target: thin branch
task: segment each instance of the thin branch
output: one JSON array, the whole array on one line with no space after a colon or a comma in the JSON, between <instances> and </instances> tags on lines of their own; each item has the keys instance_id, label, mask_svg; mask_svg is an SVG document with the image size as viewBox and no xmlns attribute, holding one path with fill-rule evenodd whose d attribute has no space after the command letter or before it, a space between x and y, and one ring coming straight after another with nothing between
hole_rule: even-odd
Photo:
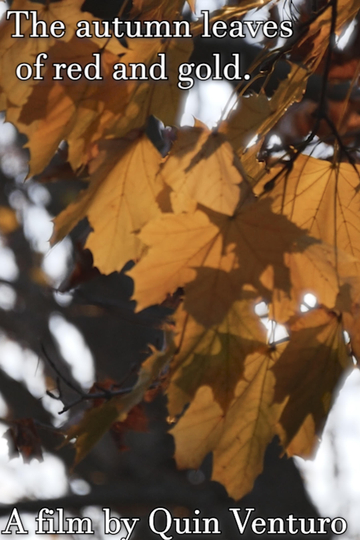
<instances>
[{"instance_id":1,"label":"thin branch","mask_svg":"<svg viewBox=\"0 0 360 540\"><path fill-rule=\"evenodd\" d=\"M41 343L41 349L47 361L55 372L58 378L58 381L61 380L71 389L79 395L83 395L83 391L80 388L73 384L73 382L66 378L60 371L56 365L52 360L50 356L46 350L44 345L45 344ZM60 396L61 398L61 394L60 392Z\"/></svg>"},{"instance_id":2,"label":"thin branch","mask_svg":"<svg viewBox=\"0 0 360 540\"><path fill-rule=\"evenodd\" d=\"M64 405L63 409L57 414L62 414L79 404L89 401L99 400L100 399L109 401L111 399L115 397L130 393L133 390L134 386L123 388L121 388L119 384L115 383L109 388L102 388L100 383L95 383L94 386L100 390L96 392L87 393L78 388L59 371L57 367L48 354L43 344L41 346L44 355L51 366L57 374L57 388L59 392L59 396L57 396L48 390L46 392L48 396L55 400L62 401ZM63 402L61 388L61 382L65 383L67 386L78 394L78 398L67 404ZM148 387L149 389L153 389L157 387L157 382ZM123 383L127 378L129 377L125 377Z\"/></svg>"},{"instance_id":3,"label":"thin branch","mask_svg":"<svg viewBox=\"0 0 360 540\"><path fill-rule=\"evenodd\" d=\"M356 166L355 161L355 160L344 143L342 138L338 132L338 131L335 125L331 119L325 113L324 118L324 119L328 124L333 133L334 136L339 146L340 150L347 158L350 164L352 165L358 175L358 173Z\"/></svg>"},{"instance_id":4,"label":"thin branch","mask_svg":"<svg viewBox=\"0 0 360 540\"><path fill-rule=\"evenodd\" d=\"M63 414L75 406L84 402L89 401L100 399L109 400L117 396L123 395L129 393L133 390L133 387L129 387L127 388L121 388L116 390L112 390L104 389L98 392L92 393L83 393L79 398L68 404L64 405L63 409L58 414Z\"/></svg>"}]
</instances>

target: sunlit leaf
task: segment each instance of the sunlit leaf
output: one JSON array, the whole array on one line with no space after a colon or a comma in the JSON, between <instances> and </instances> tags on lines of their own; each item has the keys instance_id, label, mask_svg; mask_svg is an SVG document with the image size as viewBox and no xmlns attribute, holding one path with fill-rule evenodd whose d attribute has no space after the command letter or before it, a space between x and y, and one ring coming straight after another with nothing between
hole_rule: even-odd
<instances>
[{"instance_id":1,"label":"sunlit leaf","mask_svg":"<svg viewBox=\"0 0 360 540\"><path fill-rule=\"evenodd\" d=\"M240 196L240 188L247 189L243 179L241 165L231 146L221 134L210 131L203 126L179 130L176 141L166 162L161 171L162 179L174 190L177 195L190 198L207 207L219 212L230 215L234 212Z\"/></svg>"},{"instance_id":2,"label":"sunlit leaf","mask_svg":"<svg viewBox=\"0 0 360 540\"><path fill-rule=\"evenodd\" d=\"M314 445L323 428L325 420L335 396L334 391L339 382L341 376L353 365L349 356L344 340L342 320L336 314L322 309L316 309L298 318L293 320L289 326L291 337L290 341L273 369L276 380L274 402L284 402L285 406L280 417L277 429L282 443L290 455L300 455L309 456L314 449Z\"/></svg>"},{"instance_id":3,"label":"sunlit leaf","mask_svg":"<svg viewBox=\"0 0 360 540\"><path fill-rule=\"evenodd\" d=\"M161 157L146 136L142 135L134 141L118 140L106 141L100 145L98 157L90 165L90 169L93 173L89 187L79 195L78 200L64 210L55 220L54 242L62 239L82 218L87 217L93 230L88 239L86 245L92 253L95 266L102 272L107 274L120 269L130 260L135 260L140 256L143 246L136 233L145 224L159 213L156 197L162 186L156 176L160 163Z\"/></svg>"},{"instance_id":4,"label":"sunlit leaf","mask_svg":"<svg viewBox=\"0 0 360 540\"><path fill-rule=\"evenodd\" d=\"M175 458L180 468L198 468L207 453L213 451L213 468L212 479L219 481L225 486L230 496L239 499L252 489L256 476L262 471L264 454L267 446L274 436L278 407L273 404L275 378L271 369L278 355L270 350L266 353L255 353L247 358L244 365L244 375L235 388L235 395L226 414L215 399L209 386L204 386L199 389L189 408L172 431L176 447Z\"/></svg>"},{"instance_id":5,"label":"sunlit leaf","mask_svg":"<svg viewBox=\"0 0 360 540\"><path fill-rule=\"evenodd\" d=\"M225 411L233 399L235 388L244 371L244 365L246 357L256 350L266 349L266 334L265 329L254 311L254 302L251 298L240 301L233 301L224 315L220 314L221 319L217 325L214 319L211 325L205 325L180 307L175 315L175 327L177 334L175 342L178 348L170 368L170 384L168 390L168 407L170 414L174 416L182 412L184 405L191 401L200 386L207 385L212 388L215 399ZM222 300L214 290L214 296L209 303L214 313L218 308L222 313Z\"/></svg>"}]
</instances>

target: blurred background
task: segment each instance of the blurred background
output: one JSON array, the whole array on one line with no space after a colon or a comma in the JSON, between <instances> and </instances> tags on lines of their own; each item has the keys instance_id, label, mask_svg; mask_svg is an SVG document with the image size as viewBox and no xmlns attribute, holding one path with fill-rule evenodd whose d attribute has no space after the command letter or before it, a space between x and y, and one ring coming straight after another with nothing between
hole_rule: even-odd
<instances>
[{"instance_id":1,"label":"blurred background","mask_svg":"<svg viewBox=\"0 0 360 540\"><path fill-rule=\"evenodd\" d=\"M112 507L113 515L146 516L156 506L167 506L175 516L191 516L194 508L200 508L204 516L216 516L223 524L221 539L233 539L236 534L227 507L235 505L220 485L210 481L211 459L206 460L200 471L177 472L172 456L174 443L168 434L165 401L160 397L145 406L135 432L108 434L75 470L70 469L74 455L71 447L60 447L63 438L58 433L80 420L84 408L82 404L62 413L63 402L70 403L78 397L71 385L88 391L96 381L132 381L140 364L149 352L148 343L158 345L162 343L161 322L168 310L164 308L151 308L135 316L131 302L132 282L123 273L101 276L92 267L90 254L80 249L89 227L82 222L69 237L50 249L52 218L71 201L86 184L73 178L61 159L48 168L42 178L26 180L28 153L22 147L25 141L2 116L0 120L0 498L0 529L4 527L12 507L16 504L31 540L36 538L34 516L41 507L65 507L68 515L91 517L96 531L95 538L105 538L101 526L102 506ZM264 472L257 480L253 491L235 506L255 506L258 516L342 516L349 524L343 540L360 538L360 524L357 513L360 503L360 423L357 413L360 407L360 374L356 370L345 381L328 420L319 449L312 461L281 459L276 441L269 447ZM197 82L184 100L181 125L192 125L194 116L212 128L228 106L235 104L234 89L229 82ZM219 0L197 0L197 11L216 9L224 3ZM135 532L134 538L154 538L145 522ZM16 444L30 448L27 463L16 451ZM195 53L200 58L207 54L198 43ZM0 15L6 10L6 3L0 3ZM257 20L268 15L257 11Z\"/></svg>"}]
</instances>

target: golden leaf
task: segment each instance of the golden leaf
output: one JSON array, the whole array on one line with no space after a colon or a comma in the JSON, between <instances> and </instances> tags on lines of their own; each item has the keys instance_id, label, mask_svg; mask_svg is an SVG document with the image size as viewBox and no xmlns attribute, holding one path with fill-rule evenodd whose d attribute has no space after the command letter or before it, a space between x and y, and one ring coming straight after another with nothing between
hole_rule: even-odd
<instances>
[{"instance_id":1,"label":"golden leaf","mask_svg":"<svg viewBox=\"0 0 360 540\"><path fill-rule=\"evenodd\" d=\"M158 118L166 125L172 125L176 123L179 112L179 105L184 94L178 87L178 66L189 59L193 48L192 39L151 39L150 45L148 39L128 39L128 51L120 60L125 63L136 62L142 62L148 65L154 62L159 63L158 53L165 53L168 81L150 82L135 81L131 89L131 95L124 111L114 116L106 131L107 135L113 137L122 137L130 130L144 127L149 116L152 115Z\"/></svg>"},{"instance_id":2,"label":"golden leaf","mask_svg":"<svg viewBox=\"0 0 360 540\"><path fill-rule=\"evenodd\" d=\"M93 124L104 111L109 95L105 95L108 88L108 79L112 80L110 73L103 81L91 83L83 78L75 83L66 78L62 81L52 81L52 70L47 70L44 80L33 86L26 102L21 108L10 105L7 111L7 120L13 123L28 139L26 146L30 151L30 175L38 174L45 168L62 140L69 139L70 145L70 160L75 170L82 161L73 157L72 140L75 139L77 148L85 130L90 126L95 132ZM95 61L93 53L98 51L91 40L87 39L78 40L74 38L68 43L57 42L54 47L48 50L49 62L56 62L77 63L82 66ZM106 62L114 63L117 57L106 50L100 57L102 65ZM123 87L117 90L117 100L121 95ZM99 93L99 86L104 94ZM115 81L111 85L114 90ZM77 130L80 123L81 131ZM92 137L96 138L93 132Z\"/></svg>"},{"instance_id":3,"label":"golden leaf","mask_svg":"<svg viewBox=\"0 0 360 540\"><path fill-rule=\"evenodd\" d=\"M285 167L283 173L276 179L274 188L262 196L272 200L272 208L274 212L283 214L294 223L303 229L307 229L310 235L321 240L354 257L360 259L360 195L359 191L360 169L347 163L341 163L334 165L328 162L303 155L299 155L290 170ZM272 172L270 178L266 176L266 183L282 170L276 167ZM354 273L358 274L360 270L360 260L354 263ZM263 191L260 186L257 191Z\"/></svg>"},{"instance_id":4,"label":"golden leaf","mask_svg":"<svg viewBox=\"0 0 360 540\"><path fill-rule=\"evenodd\" d=\"M3 20L0 24L0 79L2 83L2 90L13 106L20 106L24 105L33 88L39 82L32 79L21 81L16 77L15 71L18 64L23 62L33 64L39 52L46 52L60 42L59 38L49 37L29 38L32 28L31 16L28 20L22 15L21 20L21 31L24 36L23 38L15 38L11 37L15 29L14 14L7 20ZM68 45L73 51L75 57L74 48L82 47L82 39L74 38L77 22L81 20L93 21L94 17L80 10L84 0L64 0L44 3L27 0L13 0L11 10L37 11L37 20L45 21L48 29L53 21L60 20L66 25L66 33L61 39L63 50L70 41L75 40L77 45ZM114 54L120 54L122 47L113 37L106 45L106 49ZM104 44L102 39L92 38L93 52L97 52ZM50 65L49 58L45 65Z\"/></svg>"},{"instance_id":5,"label":"golden leaf","mask_svg":"<svg viewBox=\"0 0 360 540\"><path fill-rule=\"evenodd\" d=\"M161 171L161 175L164 181L175 191L177 195L192 199L207 207L224 214L232 215L239 201L241 187L244 192L250 191L243 180L241 165L231 146L223 135L216 132L211 132L204 125L192 128L185 128L178 131L177 139L164 166Z\"/></svg>"},{"instance_id":6,"label":"golden leaf","mask_svg":"<svg viewBox=\"0 0 360 540\"><path fill-rule=\"evenodd\" d=\"M212 387L214 398L225 411L234 397L234 390L244 371L244 363L247 356L257 350L264 350L266 346L266 331L259 318L255 313L253 295L249 295L250 298L239 301L234 299L227 311L217 325L215 320L211 326L205 326L188 313L180 306L175 315L175 327L177 334L175 341L176 353L170 367L170 383L168 389L168 409L171 416L175 416L182 412L184 406L191 401L199 387L206 385ZM222 299L213 291L214 296L211 307L214 312L219 305L222 312Z\"/></svg>"},{"instance_id":7,"label":"golden leaf","mask_svg":"<svg viewBox=\"0 0 360 540\"><path fill-rule=\"evenodd\" d=\"M200 388L190 406L171 432L175 439L175 458L179 468L198 468L208 452L213 451L213 468L212 479L221 482L227 490L230 496L239 499L252 489L256 476L262 471L264 454L267 446L274 436L279 406L273 404L275 378L271 368L279 355L269 349L266 353L255 353L247 357L244 364L244 374L235 389L233 400L225 413L213 396L212 389L205 385Z\"/></svg>"},{"instance_id":8,"label":"golden leaf","mask_svg":"<svg viewBox=\"0 0 360 540\"><path fill-rule=\"evenodd\" d=\"M172 431L176 447L175 457L179 468L198 468L207 453L213 451L213 479L223 483L231 497L240 498L252 489L256 476L261 472L266 447L276 432L289 455L300 455L309 457L320 435L334 396L334 392L341 376L352 364L345 346L341 321L334 313L320 308L293 319L289 325L290 342L264 352L254 352L243 360L243 372L235 388L233 399L225 411L221 406L208 382L199 388L189 407Z\"/></svg>"},{"instance_id":9,"label":"golden leaf","mask_svg":"<svg viewBox=\"0 0 360 540\"><path fill-rule=\"evenodd\" d=\"M240 108L234 111L226 122L224 122L220 129L224 133L232 144L234 148L239 154L243 153L247 145L256 134L259 139L271 130L276 124L291 104L302 99L310 72L302 67L295 64L291 64L291 68L287 78L282 81L270 100L265 95L253 95L249 97L242 97L239 101Z\"/></svg>"},{"instance_id":10,"label":"golden leaf","mask_svg":"<svg viewBox=\"0 0 360 540\"><path fill-rule=\"evenodd\" d=\"M334 396L334 390L344 372L353 365L344 342L343 327L341 319L335 314L319 307L291 321L289 325L290 335L290 341L282 354L273 369L276 380L274 402L284 404L277 428L282 444L289 454L303 455L308 456L313 450L316 439L321 433Z\"/></svg>"},{"instance_id":11,"label":"golden leaf","mask_svg":"<svg viewBox=\"0 0 360 540\"><path fill-rule=\"evenodd\" d=\"M241 96L238 100L238 107L232 114L229 121L224 121L220 127L220 131L225 133L228 139L239 154L243 153L246 147L255 136L262 136L261 128L274 112L269 98L264 94L253 94L247 97Z\"/></svg>"},{"instance_id":12,"label":"golden leaf","mask_svg":"<svg viewBox=\"0 0 360 540\"><path fill-rule=\"evenodd\" d=\"M55 220L54 241L58 241L71 231L80 220L87 216L93 231L89 236L86 247L92 251L95 266L105 274L120 270L128 261L139 257L142 250L142 243L135 233L159 212L155 197L162 187L156 177L161 157L147 137L143 135L133 142L122 140L104 141L100 146L100 154L90 165L93 174L88 188L79 195L78 200L66 208Z\"/></svg>"}]
</instances>

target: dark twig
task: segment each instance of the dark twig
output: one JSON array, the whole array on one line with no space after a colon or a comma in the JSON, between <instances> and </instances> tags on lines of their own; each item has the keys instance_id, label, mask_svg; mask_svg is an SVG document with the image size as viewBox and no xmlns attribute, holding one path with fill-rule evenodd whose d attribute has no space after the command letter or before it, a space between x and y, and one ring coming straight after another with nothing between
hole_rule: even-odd
<instances>
[{"instance_id":1,"label":"dark twig","mask_svg":"<svg viewBox=\"0 0 360 540\"><path fill-rule=\"evenodd\" d=\"M340 150L347 158L349 162L353 167L358 175L358 171L356 167L355 160L344 143L343 140L336 127L332 120L325 113L324 118L324 119L327 123L332 131L335 138L339 146Z\"/></svg>"},{"instance_id":2,"label":"dark twig","mask_svg":"<svg viewBox=\"0 0 360 540\"><path fill-rule=\"evenodd\" d=\"M133 390L133 387L129 387L127 388L123 388L116 390L102 389L101 391L92 393L84 393L77 399L67 405L64 405L63 409L58 414L62 414L66 412L75 406L84 402L89 401L100 399L106 400L108 401L113 398L117 396L123 395L129 393Z\"/></svg>"},{"instance_id":3,"label":"dark twig","mask_svg":"<svg viewBox=\"0 0 360 540\"><path fill-rule=\"evenodd\" d=\"M59 384L59 379L65 383L68 387L78 394L81 395L83 394L83 391L75 385L74 386L73 382L66 378L60 371L56 365L52 360L50 356L46 350L44 345L42 342L41 347L41 349L47 361L55 372L57 376L57 381ZM61 391L60 393L60 400L61 398ZM60 390L60 388L58 385L58 389Z\"/></svg>"},{"instance_id":4,"label":"dark twig","mask_svg":"<svg viewBox=\"0 0 360 540\"><path fill-rule=\"evenodd\" d=\"M51 391L47 390L47 395L53 399L60 401L62 401L64 405L63 409L57 414L61 414L84 402L96 400L100 399L109 401L111 399L115 397L130 393L133 390L134 386L131 387L121 388L119 384L114 383L111 388L102 388L101 384L97 383L94 384L95 388L98 388L98 392L87 393L76 387L73 383L63 376L49 356L43 344L41 346L44 355L47 360L56 373L57 375L57 388L60 394L57 396ZM78 394L78 398L67 404L63 402L61 388L61 381ZM151 389L155 388L157 385L156 383L148 387Z\"/></svg>"}]
</instances>

